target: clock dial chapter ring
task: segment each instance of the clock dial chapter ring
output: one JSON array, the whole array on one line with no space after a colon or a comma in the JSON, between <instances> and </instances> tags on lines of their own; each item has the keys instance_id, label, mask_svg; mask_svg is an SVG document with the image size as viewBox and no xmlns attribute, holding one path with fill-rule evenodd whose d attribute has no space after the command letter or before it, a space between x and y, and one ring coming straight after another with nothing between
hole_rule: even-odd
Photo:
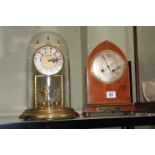
<instances>
[{"instance_id":1,"label":"clock dial chapter ring","mask_svg":"<svg viewBox=\"0 0 155 155\"><path fill-rule=\"evenodd\" d=\"M45 45L47 46L44 46L38 49L35 53L33 57L33 61L35 69L40 73L46 75L52 75L56 74L61 71L62 68L64 63L64 58L62 52L57 48L49 45Z\"/></svg>"},{"instance_id":2,"label":"clock dial chapter ring","mask_svg":"<svg viewBox=\"0 0 155 155\"><path fill-rule=\"evenodd\" d=\"M112 83L120 79L124 73L126 65L125 61L124 60L121 55L115 52L116 51L109 50L105 50L103 51L102 51L96 55L95 54L94 58L91 63L91 72L95 78L96 79L101 82L108 83Z\"/></svg>"}]
</instances>

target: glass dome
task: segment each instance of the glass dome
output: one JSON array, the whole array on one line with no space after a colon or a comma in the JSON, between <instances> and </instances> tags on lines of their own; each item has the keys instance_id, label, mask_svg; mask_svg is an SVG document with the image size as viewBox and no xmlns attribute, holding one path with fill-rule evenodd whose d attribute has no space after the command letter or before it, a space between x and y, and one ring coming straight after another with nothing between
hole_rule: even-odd
<instances>
[{"instance_id":1,"label":"glass dome","mask_svg":"<svg viewBox=\"0 0 155 155\"><path fill-rule=\"evenodd\" d=\"M28 102L28 109L19 117L25 119L53 119L70 118L74 118L79 116L71 107L70 98L70 79L69 62L68 49L67 45L65 41L59 34L52 32L43 32L34 36L30 41L28 46L27 55L27 80L28 88L27 92Z\"/></svg>"}]
</instances>

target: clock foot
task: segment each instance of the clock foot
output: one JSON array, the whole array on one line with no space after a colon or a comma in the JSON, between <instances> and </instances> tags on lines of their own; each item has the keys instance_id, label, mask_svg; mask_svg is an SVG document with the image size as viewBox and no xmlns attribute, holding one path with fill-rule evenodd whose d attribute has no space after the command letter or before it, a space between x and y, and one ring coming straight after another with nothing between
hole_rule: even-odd
<instances>
[{"instance_id":1,"label":"clock foot","mask_svg":"<svg viewBox=\"0 0 155 155\"><path fill-rule=\"evenodd\" d=\"M130 115L132 113L128 111L123 113L125 114L123 115Z\"/></svg>"},{"instance_id":2,"label":"clock foot","mask_svg":"<svg viewBox=\"0 0 155 155\"><path fill-rule=\"evenodd\" d=\"M89 112L83 112L83 116L86 117L90 117L91 115L91 113Z\"/></svg>"}]
</instances>

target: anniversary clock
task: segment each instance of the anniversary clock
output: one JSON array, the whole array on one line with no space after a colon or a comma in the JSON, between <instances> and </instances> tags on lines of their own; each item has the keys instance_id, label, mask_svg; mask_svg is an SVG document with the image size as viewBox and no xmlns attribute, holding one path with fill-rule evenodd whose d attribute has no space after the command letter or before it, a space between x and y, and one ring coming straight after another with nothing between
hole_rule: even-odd
<instances>
[{"instance_id":1,"label":"anniversary clock","mask_svg":"<svg viewBox=\"0 0 155 155\"><path fill-rule=\"evenodd\" d=\"M43 32L36 35L30 42L28 48L27 54L28 74L28 98L29 108L22 113L20 117L22 119L33 119L35 120L56 119L75 118L79 116L71 107L70 98L70 92L69 69L69 65L68 50L67 46L65 42L61 36L55 33L51 32Z\"/></svg>"},{"instance_id":2,"label":"anniversary clock","mask_svg":"<svg viewBox=\"0 0 155 155\"><path fill-rule=\"evenodd\" d=\"M108 113L115 112L122 112L126 113L129 112L134 111L134 107L131 100L130 79L129 72L129 68L128 61L122 50L112 43L108 41L105 41L98 45L91 53L88 58L86 70L87 92L87 102L84 106L83 113L86 116L90 116L91 113L100 112Z\"/></svg>"}]
</instances>

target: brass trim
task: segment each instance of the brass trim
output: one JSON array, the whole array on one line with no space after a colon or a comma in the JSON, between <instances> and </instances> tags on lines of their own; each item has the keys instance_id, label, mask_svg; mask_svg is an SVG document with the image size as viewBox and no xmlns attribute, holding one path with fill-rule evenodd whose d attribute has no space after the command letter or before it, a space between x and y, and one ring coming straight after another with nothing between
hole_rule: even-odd
<instances>
[{"instance_id":1,"label":"brass trim","mask_svg":"<svg viewBox=\"0 0 155 155\"><path fill-rule=\"evenodd\" d=\"M63 75L59 74L60 75L54 75L49 77L59 77L61 81L60 97L61 101L61 106L59 107L52 107L44 105L42 106L38 106L37 95L38 92L37 81L38 83L37 78L44 77L48 77L45 75L34 75L34 108L30 108L26 110L21 114L19 118L21 119L30 120L45 120L62 119L72 119L80 116L79 115L79 114L74 111L75 110L69 107L65 107L64 102L64 79Z\"/></svg>"},{"instance_id":2,"label":"brass trim","mask_svg":"<svg viewBox=\"0 0 155 155\"><path fill-rule=\"evenodd\" d=\"M103 107L98 107L96 108L96 112L101 112L108 113L121 112L121 107L119 106L101 106Z\"/></svg>"},{"instance_id":3,"label":"brass trim","mask_svg":"<svg viewBox=\"0 0 155 155\"><path fill-rule=\"evenodd\" d=\"M37 88L38 90L37 83L37 78L42 77L46 77L46 75L35 75L34 78L34 95L35 93L34 102L34 108L29 108L22 113L19 117L20 119L29 120L48 120L65 119L73 119L79 117L79 114L70 107L65 107L64 102L64 79L63 75L59 74L61 75L54 75L52 76L59 77L60 77L61 83L61 88L60 93L61 97L61 106L59 107L42 106L38 106L37 101Z\"/></svg>"},{"instance_id":4,"label":"brass trim","mask_svg":"<svg viewBox=\"0 0 155 155\"><path fill-rule=\"evenodd\" d=\"M35 74L34 81L34 108L38 109L36 108L38 107L37 100L37 88L38 90L37 85L37 78Z\"/></svg>"},{"instance_id":5,"label":"brass trim","mask_svg":"<svg viewBox=\"0 0 155 155\"><path fill-rule=\"evenodd\" d=\"M79 117L79 114L76 112L71 108L57 108L41 107L43 108L33 109L33 108L25 110L19 117L20 119L31 120L49 120L64 119L73 119Z\"/></svg>"},{"instance_id":6,"label":"brass trim","mask_svg":"<svg viewBox=\"0 0 155 155\"><path fill-rule=\"evenodd\" d=\"M41 48L43 48L49 46L56 49L60 51L62 56L63 62L61 69L56 73L54 74L50 74L53 75L60 73L64 66L64 62L65 64L64 60L65 62L63 51L62 53L62 49L60 49L57 47L49 44L45 44L47 45L44 45L35 50L35 52L33 54L32 58L32 62L33 66L32 64L33 68L35 68L35 69L39 74L46 75L46 74L41 73L36 67L34 63L34 58L35 56ZM49 76L50 76L50 75L49 74Z\"/></svg>"},{"instance_id":7,"label":"brass trim","mask_svg":"<svg viewBox=\"0 0 155 155\"><path fill-rule=\"evenodd\" d=\"M49 35L46 36L45 44L51 44L51 39Z\"/></svg>"},{"instance_id":8,"label":"brass trim","mask_svg":"<svg viewBox=\"0 0 155 155\"><path fill-rule=\"evenodd\" d=\"M63 75L59 74L55 74L57 75L48 76L50 77L60 77L61 82L60 85L61 89L60 87L60 96L61 102L60 100L61 106L61 107L65 107L64 102L64 79ZM38 89L37 85L38 83L37 78L46 77L47 77L47 75L35 75L34 80L34 107L37 108L38 106L37 95L38 97Z\"/></svg>"}]
</instances>

